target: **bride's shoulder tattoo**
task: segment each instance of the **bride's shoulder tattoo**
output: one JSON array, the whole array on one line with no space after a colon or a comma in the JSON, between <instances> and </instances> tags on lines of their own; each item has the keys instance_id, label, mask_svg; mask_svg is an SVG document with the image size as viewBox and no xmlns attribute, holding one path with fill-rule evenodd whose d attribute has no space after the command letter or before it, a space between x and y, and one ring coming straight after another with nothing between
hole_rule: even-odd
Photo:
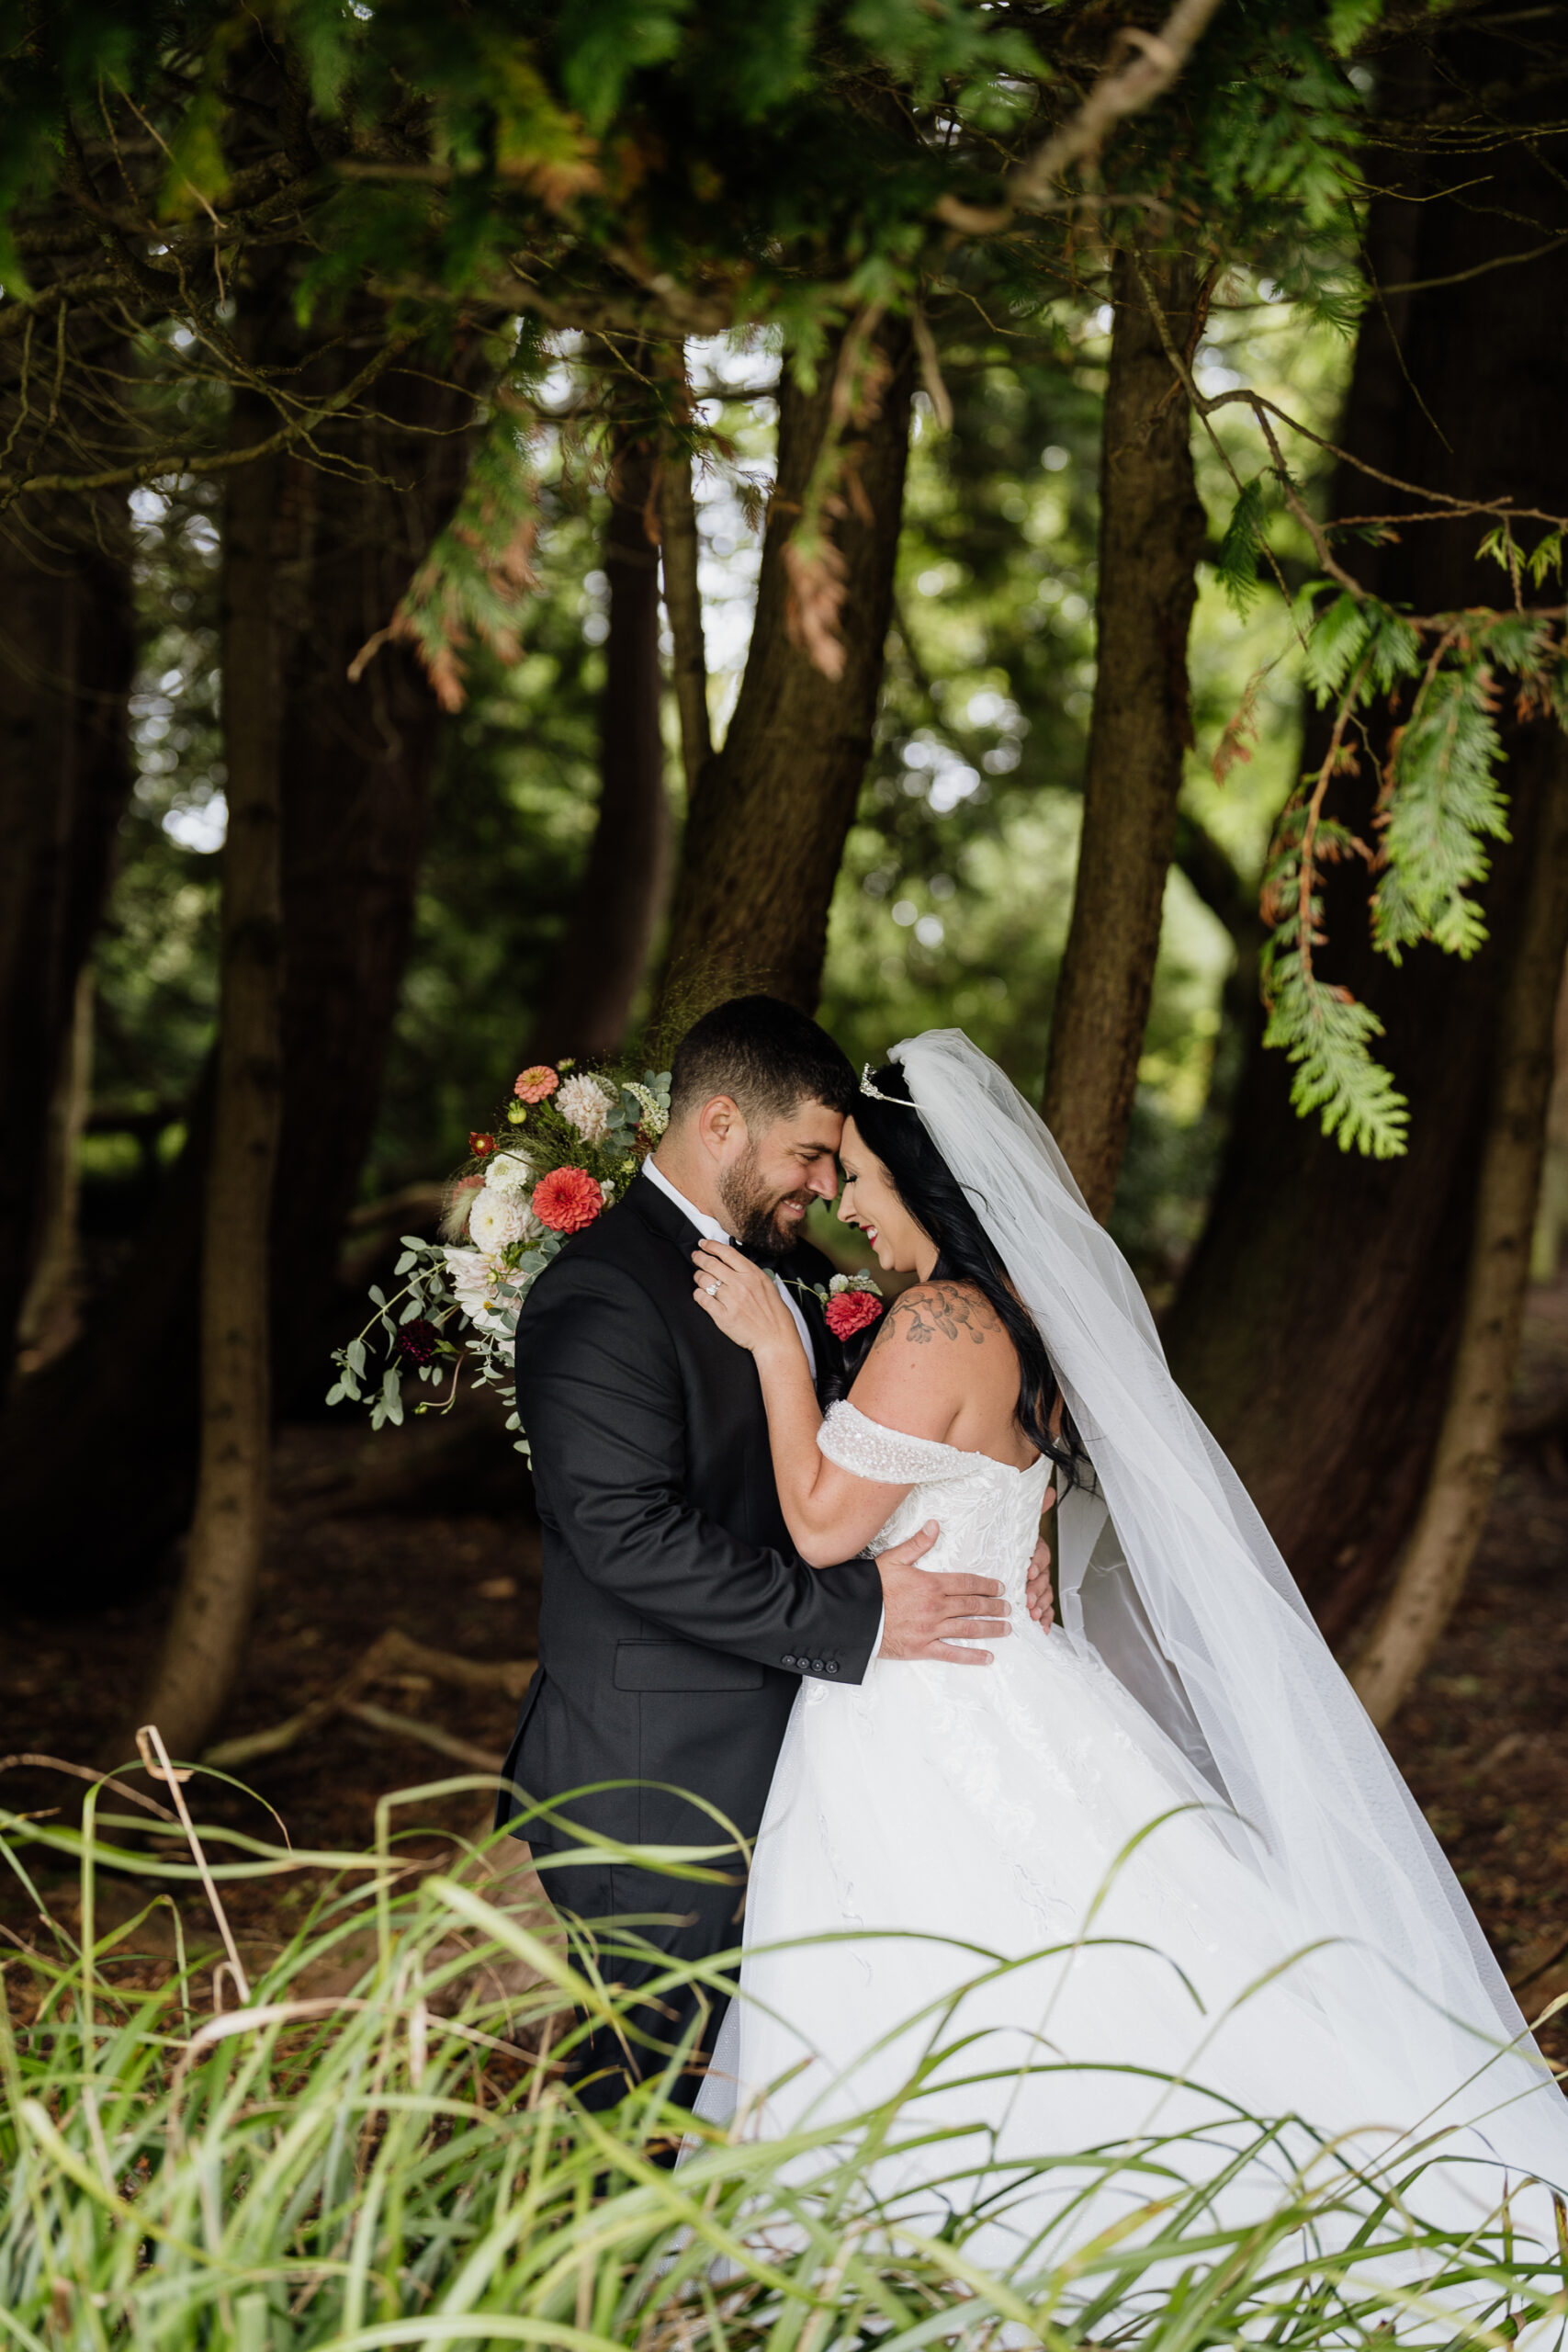
<instances>
[{"instance_id":1,"label":"bride's shoulder tattoo","mask_svg":"<svg viewBox=\"0 0 1568 2352\"><path fill-rule=\"evenodd\" d=\"M880 1349L901 1340L927 1345L939 1337L953 1340L965 1337L977 1346L983 1344L988 1333L999 1328L997 1315L982 1294L957 1283L924 1283L902 1295L885 1317L874 1347Z\"/></svg>"}]
</instances>

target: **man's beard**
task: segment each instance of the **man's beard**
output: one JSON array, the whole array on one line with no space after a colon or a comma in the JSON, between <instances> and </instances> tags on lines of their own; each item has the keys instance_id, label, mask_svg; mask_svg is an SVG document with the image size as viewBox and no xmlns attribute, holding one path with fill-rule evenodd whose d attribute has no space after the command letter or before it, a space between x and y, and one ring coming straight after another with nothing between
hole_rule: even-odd
<instances>
[{"instance_id":1,"label":"man's beard","mask_svg":"<svg viewBox=\"0 0 1568 2352\"><path fill-rule=\"evenodd\" d=\"M797 1219L780 1222L779 1212L785 1203L809 1204L811 1193L805 1187L783 1193L760 1193L754 1153L749 1151L736 1168L720 1175L716 1188L733 1238L749 1255L770 1263L786 1257L801 1238L801 1222Z\"/></svg>"}]
</instances>

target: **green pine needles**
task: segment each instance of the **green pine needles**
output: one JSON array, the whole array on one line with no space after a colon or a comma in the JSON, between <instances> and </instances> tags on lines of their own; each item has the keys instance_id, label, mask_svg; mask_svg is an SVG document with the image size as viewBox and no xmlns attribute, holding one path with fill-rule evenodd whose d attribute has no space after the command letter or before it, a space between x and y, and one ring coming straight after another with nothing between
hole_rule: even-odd
<instances>
[{"instance_id":1,"label":"green pine needles","mask_svg":"<svg viewBox=\"0 0 1568 2352\"><path fill-rule=\"evenodd\" d=\"M1295 616L1305 640L1307 681L1321 708L1334 707L1328 747L1317 770L1305 775L1281 815L1266 865L1261 908L1270 933L1261 959L1267 1039L1295 1065L1292 1103L1348 1149L1385 1159L1404 1151L1408 1103L1372 1048L1384 1031L1376 1012L1318 970L1318 952L1327 944L1322 883L1325 868L1355 857L1375 876L1370 910L1374 945L1395 965L1422 942L1467 959L1485 942L1486 927L1473 891L1489 874L1489 843L1509 839L1497 718L1508 679L1518 717L1568 718L1568 655L1563 609L1469 610L1416 617L1366 594L1336 567L1337 580L1315 580L1297 597ZM1240 610L1255 586L1262 534L1262 474L1243 489L1223 546L1221 578ZM1509 569L1517 597L1526 571L1538 583L1561 560L1560 532L1522 558L1505 522L1483 547ZM1360 832L1327 810L1337 785L1375 778L1371 811Z\"/></svg>"}]
</instances>

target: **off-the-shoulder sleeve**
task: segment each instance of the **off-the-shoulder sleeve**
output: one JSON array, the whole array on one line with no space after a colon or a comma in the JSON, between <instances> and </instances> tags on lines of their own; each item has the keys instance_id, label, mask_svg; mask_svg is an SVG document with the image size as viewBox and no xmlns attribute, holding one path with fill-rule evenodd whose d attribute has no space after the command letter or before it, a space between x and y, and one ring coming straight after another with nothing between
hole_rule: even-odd
<instances>
[{"instance_id":1,"label":"off-the-shoulder sleeve","mask_svg":"<svg viewBox=\"0 0 1568 2352\"><path fill-rule=\"evenodd\" d=\"M962 1453L944 1443L887 1428L873 1420L846 1400L831 1405L817 1436L819 1450L830 1461L855 1476L887 1485L911 1486L964 1475L967 1465Z\"/></svg>"}]
</instances>

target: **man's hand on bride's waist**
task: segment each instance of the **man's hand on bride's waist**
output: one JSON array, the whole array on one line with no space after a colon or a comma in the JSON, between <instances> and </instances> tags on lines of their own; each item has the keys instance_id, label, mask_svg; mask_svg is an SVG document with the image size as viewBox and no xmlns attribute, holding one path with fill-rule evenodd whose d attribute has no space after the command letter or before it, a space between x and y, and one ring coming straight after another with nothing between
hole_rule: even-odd
<instances>
[{"instance_id":1,"label":"man's hand on bride's waist","mask_svg":"<svg viewBox=\"0 0 1568 2352\"><path fill-rule=\"evenodd\" d=\"M1027 1571L1026 1601L1028 1611L1044 1632L1049 1632L1054 1623L1054 1596L1050 1572L1053 1555L1050 1546L1042 1536L1037 1543ZM1055 1488L1048 1488L1043 1501L1043 1510L1049 1510L1055 1499Z\"/></svg>"},{"instance_id":2,"label":"man's hand on bride's waist","mask_svg":"<svg viewBox=\"0 0 1568 2352\"><path fill-rule=\"evenodd\" d=\"M999 1581L976 1575L930 1572L917 1565L939 1537L939 1522L930 1521L914 1536L877 1555L885 1610L880 1657L986 1666L993 1662L990 1650L964 1646L964 1643L1003 1639L1010 1634L1010 1607Z\"/></svg>"}]
</instances>

